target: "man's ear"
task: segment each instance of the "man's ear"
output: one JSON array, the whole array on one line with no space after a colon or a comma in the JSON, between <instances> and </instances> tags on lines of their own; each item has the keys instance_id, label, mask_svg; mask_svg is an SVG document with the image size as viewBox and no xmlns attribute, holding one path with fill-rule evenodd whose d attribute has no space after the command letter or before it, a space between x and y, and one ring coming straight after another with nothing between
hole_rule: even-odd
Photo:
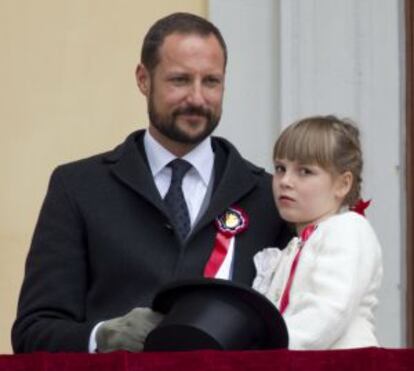
<instances>
[{"instance_id":1,"label":"man's ear","mask_svg":"<svg viewBox=\"0 0 414 371\"><path fill-rule=\"evenodd\" d=\"M346 171L338 176L336 180L336 193L335 193L338 198L343 200L351 190L354 179L353 175L350 171Z\"/></svg>"},{"instance_id":2,"label":"man's ear","mask_svg":"<svg viewBox=\"0 0 414 371\"><path fill-rule=\"evenodd\" d=\"M137 85L139 89L144 96L148 97L150 90L150 85L151 83L149 71L147 69L141 62L137 67L135 73Z\"/></svg>"}]
</instances>

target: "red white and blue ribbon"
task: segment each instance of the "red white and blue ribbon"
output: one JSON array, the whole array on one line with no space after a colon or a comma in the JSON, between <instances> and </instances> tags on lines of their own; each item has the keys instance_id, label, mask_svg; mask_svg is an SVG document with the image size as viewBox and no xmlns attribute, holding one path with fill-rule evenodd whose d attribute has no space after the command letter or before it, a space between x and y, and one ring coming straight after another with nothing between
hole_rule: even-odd
<instances>
[{"instance_id":1,"label":"red white and blue ribbon","mask_svg":"<svg viewBox=\"0 0 414 371\"><path fill-rule=\"evenodd\" d=\"M221 278L225 278L220 276L220 270L224 265L225 261L229 261L229 259L232 255L234 247L235 236L243 232L247 229L249 222L248 217L244 210L236 206L232 206L226 210L223 214L217 217L215 221L215 225L217 229L213 250L207 263L204 270L204 277L214 278L212 277Z\"/></svg>"}]
</instances>

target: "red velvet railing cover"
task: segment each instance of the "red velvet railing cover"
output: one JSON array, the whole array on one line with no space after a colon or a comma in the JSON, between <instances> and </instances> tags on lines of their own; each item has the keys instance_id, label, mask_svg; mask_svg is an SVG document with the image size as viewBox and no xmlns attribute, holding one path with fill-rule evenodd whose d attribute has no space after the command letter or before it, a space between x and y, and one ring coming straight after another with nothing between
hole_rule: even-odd
<instances>
[{"instance_id":1,"label":"red velvet railing cover","mask_svg":"<svg viewBox=\"0 0 414 371\"><path fill-rule=\"evenodd\" d=\"M0 371L93 371L97 370L102 371L184 371L188 370L205 371L257 370L262 371L270 370L303 371L406 371L414 370L414 349L400 349L366 348L362 349L329 351L289 351L285 350L263 351L226 352L214 351L202 351L167 353L140 353L116 352L108 354L64 353L39 353L15 355L0 355Z\"/></svg>"}]
</instances>

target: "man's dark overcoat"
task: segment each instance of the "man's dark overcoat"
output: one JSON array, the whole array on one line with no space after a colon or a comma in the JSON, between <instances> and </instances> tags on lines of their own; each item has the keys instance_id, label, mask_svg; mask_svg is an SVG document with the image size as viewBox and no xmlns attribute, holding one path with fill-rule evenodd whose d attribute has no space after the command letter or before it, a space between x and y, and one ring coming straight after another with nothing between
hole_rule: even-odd
<instances>
[{"instance_id":1,"label":"man's dark overcoat","mask_svg":"<svg viewBox=\"0 0 414 371\"><path fill-rule=\"evenodd\" d=\"M243 159L234 147L224 139L213 137L212 143L215 154L215 182L209 207L194 228L186 243L181 243L174 233L174 228L157 190L143 150L143 130L132 134L113 151L58 167L52 174L47 194L41 210L26 264L25 276L20 296L17 317L12 330L12 341L15 352L26 352L38 350L53 351L87 351L90 334L94 325L100 321L123 315L133 308L150 306L154 295L163 285L177 279L200 277L212 251L217 231L214 220L230 206L237 205L247 213L249 224L247 230L236 237L235 252L233 264L233 280L250 285L255 273L252 257L257 251L268 246L284 246L290 236L284 223L280 220L272 199L270 174Z\"/></svg>"}]
</instances>

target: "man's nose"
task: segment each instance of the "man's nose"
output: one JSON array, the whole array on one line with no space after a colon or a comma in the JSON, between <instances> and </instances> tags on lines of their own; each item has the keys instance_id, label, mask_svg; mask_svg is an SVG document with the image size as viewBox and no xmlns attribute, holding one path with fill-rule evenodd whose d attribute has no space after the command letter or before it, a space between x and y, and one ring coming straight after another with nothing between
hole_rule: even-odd
<instances>
[{"instance_id":1,"label":"man's nose","mask_svg":"<svg viewBox=\"0 0 414 371\"><path fill-rule=\"evenodd\" d=\"M195 106L204 106L205 104L205 99L204 94L203 87L201 83L197 81L193 81L195 82L192 84L187 98L189 103L190 103Z\"/></svg>"}]
</instances>

